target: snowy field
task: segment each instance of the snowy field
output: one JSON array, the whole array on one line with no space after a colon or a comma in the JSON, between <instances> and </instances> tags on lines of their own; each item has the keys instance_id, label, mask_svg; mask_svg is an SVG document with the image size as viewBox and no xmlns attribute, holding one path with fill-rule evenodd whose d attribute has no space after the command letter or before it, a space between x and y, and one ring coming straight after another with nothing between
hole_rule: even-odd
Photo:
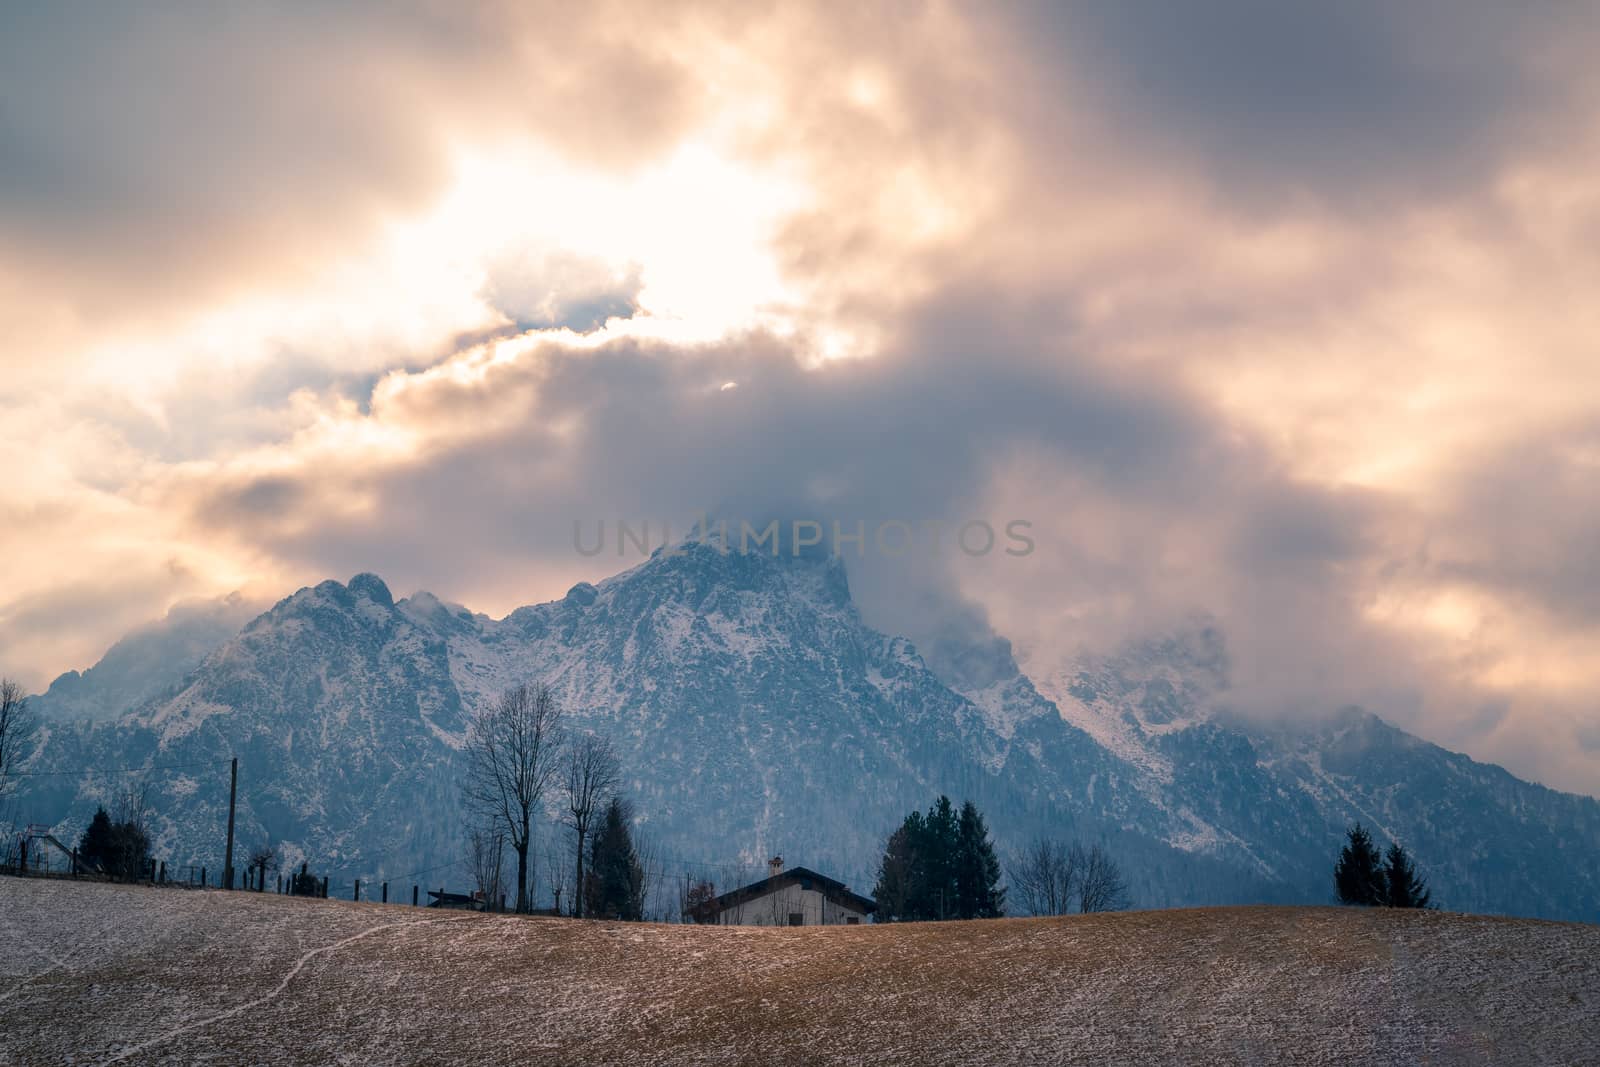
<instances>
[{"instance_id":1,"label":"snowy field","mask_svg":"<svg viewBox=\"0 0 1600 1067\"><path fill-rule=\"evenodd\" d=\"M0 1064L187 1063L241 1064L804 1063L1600 1063L1600 926L1429 914L1310 908L1209 909L1034 920L788 930L606 924L434 912L402 906L0 878Z\"/></svg>"}]
</instances>

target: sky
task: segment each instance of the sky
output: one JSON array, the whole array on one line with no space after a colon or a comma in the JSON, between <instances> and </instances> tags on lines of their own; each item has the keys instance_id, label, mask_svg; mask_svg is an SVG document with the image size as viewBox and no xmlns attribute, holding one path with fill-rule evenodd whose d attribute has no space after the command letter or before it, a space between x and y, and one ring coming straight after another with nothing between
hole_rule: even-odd
<instances>
[{"instance_id":1,"label":"sky","mask_svg":"<svg viewBox=\"0 0 1600 1067\"><path fill-rule=\"evenodd\" d=\"M1033 671L1214 620L1228 639L1231 705L1249 715L1310 718L1355 703L1431 740L1569 791L1600 793L1600 78L1600 16L1587 4L1218 2L1209 4L539 5L8 5L0 22L0 671L37 690L177 604L239 592L264 604L302 585L365 571L498 615L637 562L574 551L573 523L729 517L1032 523L1032 554L940 552L849 564L868 621L927 641L953 629L1006 635Z\"/></svg>"}]
</instances>

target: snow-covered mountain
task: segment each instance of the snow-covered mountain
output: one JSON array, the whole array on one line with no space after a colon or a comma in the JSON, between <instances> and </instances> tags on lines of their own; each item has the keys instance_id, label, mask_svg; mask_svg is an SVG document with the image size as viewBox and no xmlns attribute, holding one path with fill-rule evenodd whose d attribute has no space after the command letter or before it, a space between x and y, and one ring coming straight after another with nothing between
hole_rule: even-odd
<instances>
[{"instance_id":1,"label":"snow-covered mountain","mask_svg":"<svg viewBox=\"0 0 1600 1067\"><path fill-rule=\"evenodd\" d=\"M109 722L53 720L32 768L73 771L28 779L27 817L71 829L120 784L147 778L159 813L158 849L174 863L220 865L229 756L240 758L240 848L269 837L341 879L400 880L444 868L460 854L459 753L471 713L516 681L548 681L562 698L573 728L606 732L617 744L644 829L671 872L712 873L727 882L775 852L867 887L885 833L940 791L978 801L1005 849L1040 833L1105 839L1122 859L1139 904L1327 900L1341 828L1358 818L1413 848L1447 906L1594 920L1600 913L1600 802L1545 789L1421 741L1357 710L1311 728L1261 727L1228 716L1226 641L1211 627L1030 679L1002 639L929 652L863 624L839 560L744 555L696 541L559 600L493 619L423 593L398 602L373 574L300 590L245 626L174 685ZM152 767L148 775L97 770Z\"/></svg>"}]
</instances>

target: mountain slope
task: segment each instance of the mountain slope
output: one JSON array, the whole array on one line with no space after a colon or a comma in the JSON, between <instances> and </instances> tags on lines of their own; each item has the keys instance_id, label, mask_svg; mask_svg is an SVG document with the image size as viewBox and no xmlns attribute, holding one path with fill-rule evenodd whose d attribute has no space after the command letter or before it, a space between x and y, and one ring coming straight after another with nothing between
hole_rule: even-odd
<instances>
[{"instance_id":1,"label":"mountain slope","mask_svg":"<svg viewBox=\"0 0 1600 1067\"><path fill-rule=\"evenodd\" d=\"M1322 721L1265 723L1232 714L1226 704L1228 663L1222 635L1203 623L1181 637L1134 645L1116 657L1046 676L1041 690L1054 697L1063 714L1142 771L1139 787L1157 796L1188 825L1169 841L1187 849L1243 856L1262 873L1295 887L1297 900L1327 900L1330 862L1345 827L1358 820L1376 832L1380 842L1398 840L1420 857L1439 898L1455 908L1589 920L1600 918L1600 805L1594 798L1557 792L1418 739L1359 709L1348 708Z\"/></svg>"},{"instance_id":2,"label":"mountain slope","mask_svg":"<svg viewBox=\"0 0 1600 1067\"><path fill-rule=\"evenodd\" d=\"M1593 918L1600 880L1600 804L1536 787L1421 742L1358 712L1313 730L1268 732L1225 715L1226 647L1215 631L1146 647L1033 684L1002 641L965 651L939 648L934 671L908 642L867 628L851 600L843 564L823 556L795 559L721 552L715 543L692 542L614 577L495 621L424 593L397 603L374 575L299 590L205 658L181 683L111 723L54 724L35 768L151 768L160 852L174 862L220 866L228 757L241 759L240 850L269 837L340 881L396 879L434 868L459 884L461 746L472 713L516 681L546 681L558 691L572 727L612 736L654 852L672 878L712 875L723 886L747 877L773 852L868 888L883 837L903 815L941 792L978 801L1004 849L1042 833L1107 840L1124 864L1141 905L1328 899L1328 872L1342 826L1358 817L1407 842L1448 904L1527 914ZM70 830L139 774L78 773L29 779L28 817Z\"/></svg>"}]
</instances>

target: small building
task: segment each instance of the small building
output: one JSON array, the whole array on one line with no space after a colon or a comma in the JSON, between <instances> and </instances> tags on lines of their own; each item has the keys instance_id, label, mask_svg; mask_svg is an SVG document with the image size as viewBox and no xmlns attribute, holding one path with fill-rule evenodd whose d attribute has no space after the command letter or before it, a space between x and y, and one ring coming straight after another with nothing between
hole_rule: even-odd
<instances>
[{"instance_id":1,"label":"small building","mask_svg":"<svg viewBox=\"0 0 1600 1067\"><path fill-rule=\"evenodd\" d=\"M875 902L849 890L845 884L804 867L784 869L782 857L774 857L769 863L769 877L721 895L714 900L717 925L779 926L855 925L865 922L876 910Z\"/></svg>"}]
</instances>

